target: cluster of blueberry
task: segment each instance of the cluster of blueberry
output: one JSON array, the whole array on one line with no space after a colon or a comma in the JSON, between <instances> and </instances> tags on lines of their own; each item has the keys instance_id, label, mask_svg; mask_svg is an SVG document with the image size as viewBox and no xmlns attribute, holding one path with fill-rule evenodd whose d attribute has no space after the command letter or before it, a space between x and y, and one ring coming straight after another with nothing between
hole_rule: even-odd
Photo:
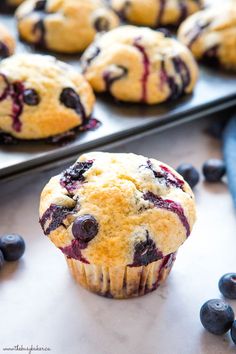
<instances>
[{"instance_id":1,"label":"cluster of blueberry","mask_svg":"<svg viewBox=\"0 0 236 354\"><path fill-rule=\"evenodd\" d=\"M200 319L202 324L206 330L213 334L220 335L224 334L231 329L231 338L236 345L236 322L234 312L231 306L221 299L213 299L208 301L201 307L200 314ZM231 299L236 299L236 273L227 273L220 278L218 286L220 291L224 297Z\"/></svg>"},{"instance_id":2,"label":"cluster of blueberry","mask_svg":"<svg viewBox=\"0 0 236 354\"><path fill-rule=\"evenodd\" d=\"M6 261L10 262L19 260L22 256L24 254L25 248L25 244L24 240L20 235L14 234L6 234L8 235L3 235L0 239L0 269L2 268L5 262Z\"/></svg>"},{"instance_id":3,"label":"cluster of blueberry","mask_svg":"<svg viewBox=\"0 0 236 354\"><path fill-rule=\"evenodd\" d=\"M209 159L204 163L202 168L202 172L206 181L212 183L218 182L222 179L226 172L226 169L224 161L217 159ZM183 178L187 181L191 188L194 188L198 183L200 179L200 175L198 171L193 165L188 163L183 163L185 164L182 164L176 169L179 174L183 176Z\"/></svg>"}]
</instances>

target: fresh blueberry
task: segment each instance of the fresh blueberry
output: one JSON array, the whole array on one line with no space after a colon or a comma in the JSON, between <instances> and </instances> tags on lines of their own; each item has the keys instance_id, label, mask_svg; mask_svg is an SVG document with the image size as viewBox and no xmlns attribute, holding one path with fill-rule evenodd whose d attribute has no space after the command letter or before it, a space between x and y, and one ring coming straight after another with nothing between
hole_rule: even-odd
<instances>
[{"instance_id":1,"label":"fresh blueberry","mask_svg":"<svg viewBox=\"0 0 236 354\"><path fill-rule=\"evenodd\" d=\"M98 224L96 220L92 215L86 214L85 215L79 216L74 222L72 228L72 233L76 239L77 239L82 242L88 242L90 241L97 235L98 231Z\"/></svg>"},{"instance_id":2,"label":"fresh blueberry","mask_svg":"<svg viewBox=\"0 0 236 354\"><path fill-rule=\"evenodd\" d=\"M94 27L98 33L99 32L108 31L110 26L108 19L104 17L99 17L95 20L94 25Z\"/></svg>"},{"instance_id":3,"label":"fresh blueberry","mask_svg":"<svg viewBox=\"0 0 236 354\"><path fill-rule=\"evenodd\" d=\"M2 252L5 260L8 261L15 261L19 259L24 254L25 248L25 243L23 239L20 235L14 234L10 234L8 235L3 235L0 239L0 249Z\"/></svg>"},{"instance_id":4,"label":"fresh blueberry","mask_svg":"<svg viewBox=\"0 0 236 354\"><path fill-rule=\"evenodd\" d=\"M4 257L2 252L0 249L0 269L3 268L4 264L5 260L4 262Z\"/></svg>"},{"instance_id":5,"label":"fresh blueberry","mask_svg":"<svg viewBox=\"0 0 236 354\"><path fill-rule=\"evenodd\" d=\"M226 172L226 168L225 164L222 160L216 159L210 159L206 161L203 166L203 173L206 180L206 181L211 182L219 182L225 174Z\"/></svg>"},{"instance_id":6,"label":"fresh blueberry","mask_svg":"<svg viewBox=\"0 0 236 354\"><path fill-rule=\"evenodd\" d=\"M231 337L234 343L236 344L236 319L233 323L232 327L231 328Z\"/></svg>"},{"instance_id":7,"label":"fresh blueberry","mask_svg":"<svg viewBox=\"0 0 236 354\"><path fill-rule=\"evenodd\" d=\"M40 100L39 96L36 90L32 89L25 89L23 95L23 99L24 103L31 106L35 106L39 104Z\"/></svg>"},{"instance_id":8,"label":"fresh blueberry","mask_svg":"<svg viewBox=\"0 0 236 354\"><path fill-rule=\"evenodd\" d=\"M191 164L187 163L184 163L179 166L178 165L177 171L187 182L190 186L192 188L194 188L198 183L200 178L199 173L195 167Z\"/></svg>"},{"instance_id":9,"label":"fresh blueberry","mask_svg":"<svg viewBox=\"0 0 236 354\"><path fill-rule=\"evenodd\" d=\"M221 293L227 298L232 299L236 299L236 273L227 273L220 278L218 286Z\"/></svg>"},{"instance_id":10,"label":"fresh blueberry","mask_svg":"<svg viewBox=\"0 0 236 354\"><path fill-rule=\"evenodd\" d=\"M231 327L233 323L234 319L234 314L233 310L229 304L224 301L220 299L213 299L206 302L202 307L200 311L200 319L203 326L208 331L213 334L220 335L226 333Z\"/></svg>"}]
</instances>

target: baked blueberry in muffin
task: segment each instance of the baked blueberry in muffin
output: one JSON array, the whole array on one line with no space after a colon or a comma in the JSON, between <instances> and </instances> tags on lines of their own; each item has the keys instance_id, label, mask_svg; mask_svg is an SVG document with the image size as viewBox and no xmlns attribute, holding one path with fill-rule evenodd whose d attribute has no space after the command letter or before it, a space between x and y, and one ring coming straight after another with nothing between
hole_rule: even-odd
<instances>
[{"instance_id":1,"label":"baked blueberry in muffin","mask_svg":"<svg viewBox=\"0 0 236 354\"><path fill-rule=\"evenodd\" d=\"M127 21L133 24L153 27L155 28L161 26L171 25L175 26L180 24L186 17L201 9L203 6L203 0L110 0L111 5L114 10L119 14L122 19Z\"/></svg>"},{"instance_id":2,"label":"baked blueberry in muffin","mask_svg":"<svg viewBox=\"0 0 236 354\"><path fill-rule=\"evenodd\" d=\"M119 18L113 11L107 8L101 0L26 0L17 10L16 15L20 37L25 41L42 48L57 52L72 53L81 52L93 41L97 33L107 31L119 25Z\"/></svg>"},{"instance_id":3,"label":"baked blueberry in muffin","mask_svg":"<svg viewBox=\"0 0 236 354\"><path fill-rule=\"evenodd\" d=\"M117 298L121 298L142 295L153 290L165 280L174 262L177 250L189 236L195 221L195 204L193 195L189 186L178 173L165 164L155 160L132 154L114 154L94 152L82 155L74 164L59 175L52 178L42 192L40 204L40 223L46 236L60 249L65 256L71 271L77 281L85 287L101 295Z\"/></svg>"},{"instance_id":4,"label":"baked blueberry in muffin","mask_svg":"<svg viewBox=\"0 0 236 354\"><path fill-rule=\"evenodd\" d=\"M82 57L82 67L85 76L96 92L108 92L117 99L123 101L138 102L150 104L158 103L172 99L176 99L185 94L192 92L196 83L198 75L198 69L194 59L190 51L175 39L166 36L166 34L160 31L155 31L148 28L141 28L133 26L123 26L107 33L93 43L86 51Z\"/></svg>"},{"instance_id":5,"label":"baked blueberry in muffin","mask_svg":"<svg viewBox=\"0 0 236 354\"><path fill-rule=\"evenodd\" d=\"M4 25L0 24L0 60L8 57L14 53L15 49L15 41L13 37Z\"/></svg>"},{"instance_id":6,"label":"baked blueberry in muffin","mask_svg":"<svg viewBox=\"0 0 236 354\"><path fill-rule=\"evenodd\" d=\"M34 54L24 54L13 56L3 60L0 64L0 130L13 136L19 139L42 139L61 134L86 123L92 112L95 99L91 87L82 76L70 66L61 62L50 56L45 56Z\"/></svg>"},{"instance_id":7,"label":"baked blueberry in muffin","mask_svg":"<svg viewBox=\"0 0 236 354\"><path fill-rule=\"evenodd\" d=\"M227 69L236 70L236 2L232 0L231 1L225 2L223 6L212 6L191 16L185 21L184 21L179 30L178 35L179 40L184 44L189 47L196 59L204 61L211 64L217 64Z\"/></svg>"}]
</instances>

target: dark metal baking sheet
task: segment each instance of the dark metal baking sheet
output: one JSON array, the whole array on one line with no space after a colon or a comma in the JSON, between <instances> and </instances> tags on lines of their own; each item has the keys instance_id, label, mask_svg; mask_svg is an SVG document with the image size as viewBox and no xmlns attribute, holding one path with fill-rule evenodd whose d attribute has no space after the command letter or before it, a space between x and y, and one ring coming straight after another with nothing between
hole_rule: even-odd
<instances>
[{"instance_id":1,"label":"dark metal baking sheet","mask_svg":"<svg viewBox=\"0 0 236 354\"><path fill-rule=\"evenodd\" d=\"M217 112L226 108L236 105L236 74L220 72L212 68L201 67L199 81L193 94L182 98L174 102L170 102L159 105L147 107L142 105L118 103L108 97L98 97L94 113L94 117L100 120L103 124L96 130L78 134L75 140L67 145L62 147L49 145L43 143L21 144L14 146L0 146L0 177L2 177L63 158L80 152L87 149L95 149L102 145L107 144L119 139L139 134L158 127L168 127L172 124L182 123L188 120L206 116L207 114ZM15 22L11 16L0 16L0 21L5 23L16 36ZM65 57L58 56L59 58L79 67L79 56ZM17 48L17 52L27 51L32 52L31 48L19 42Z\"/></svg>"}]
</instances>

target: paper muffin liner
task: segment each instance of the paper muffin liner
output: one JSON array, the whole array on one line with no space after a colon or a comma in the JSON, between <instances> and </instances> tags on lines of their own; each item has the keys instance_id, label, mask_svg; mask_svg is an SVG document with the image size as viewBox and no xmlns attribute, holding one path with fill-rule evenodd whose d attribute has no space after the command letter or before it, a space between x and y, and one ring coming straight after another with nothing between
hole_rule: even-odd
<instances>
[{"instance_id":1,"label":"paper muffin liner","mask_svg":"<svg viewBox=\"0 0 236 354\"><path fill-rule=\"evenodd\" d=\"M80 261L70 258L66 258L70 270L76 281L86 289L99 295L111 298L121 299L141 296L154 290L161 284L164 282L170 272L176 257L176 253L173 253L159 260L151 263L145 266L135 267L128 266L112 267L94 265L90 264L86 264Z\"/></svg>"}]
</instances>

